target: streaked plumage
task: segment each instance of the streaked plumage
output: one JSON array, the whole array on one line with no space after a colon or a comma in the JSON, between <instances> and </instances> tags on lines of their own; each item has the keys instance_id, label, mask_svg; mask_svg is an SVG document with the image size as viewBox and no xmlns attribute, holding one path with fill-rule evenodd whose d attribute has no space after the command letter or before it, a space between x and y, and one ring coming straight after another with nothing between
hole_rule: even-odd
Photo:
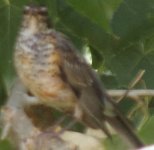
<instances>
[{"instance_id":1,"label":"streaked plumage","mask_svg":"<svg viewBox=\"0 0 154 150\"><path fill-rule=\"evenodd\" d=\"M61 111L71 113L74 117L83 122L89 126L95 128L99 128L103 130L109 137L110 135L108 129L105 124L106 121L132 146L136 148L143 146L142 142L138 138L129 124L127 120L119 111L116 105L112 100L106 93L103 87L99 78L96 74L86 62L82 56L78 54L74 46L66 36L50 27L47 21L47 11L45 7L31 6L26 6L23 20L21 29L18 36L16 45L14 58L16 67L17 73L21 80L30 92L38 98L38 103L53 107Z\"/></svg>"}]
</instances>

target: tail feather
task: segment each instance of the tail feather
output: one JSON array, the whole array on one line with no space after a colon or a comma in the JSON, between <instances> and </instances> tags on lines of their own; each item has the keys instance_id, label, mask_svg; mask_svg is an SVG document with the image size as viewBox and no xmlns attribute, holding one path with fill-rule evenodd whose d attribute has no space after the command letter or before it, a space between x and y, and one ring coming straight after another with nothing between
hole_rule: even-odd
<instances>
[{"instance_id":1,"label":"tail feather","mask_svg":"<svg viewBox=\"0 0 154 150\"><path fill-rule=\"evenodd\" d=\"M132 147L135 148L140 148L144 146L144 144L142 142L137 136L135 132L129 124L129 122L127 122L127 120L120 115L118 115L114 117L107 117L107 120L108 122L115 130L125 141L126 142Z\"/></svg>"}]
</instances>

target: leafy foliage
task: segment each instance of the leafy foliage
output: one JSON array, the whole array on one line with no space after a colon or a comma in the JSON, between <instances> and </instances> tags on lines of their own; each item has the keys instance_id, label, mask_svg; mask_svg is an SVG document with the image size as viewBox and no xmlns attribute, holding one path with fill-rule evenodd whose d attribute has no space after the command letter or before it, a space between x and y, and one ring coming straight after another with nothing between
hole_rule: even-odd
<instances>
[{"instance_id":1,"label":"leafy foliage","mask_svg":"<svg viewBox=\"0 0 154 150\"><path fill-rule=\"evenodd\" d=\"M127 88L130 82L140 69L144 69L145 73L143 77L144 85L138 88L154 88L154 16L154 0L88 0L66 0L68 1L60 0L33 0L32 3L42 4L48 7L50 17L56 29L68 35L78 48L82 51L84 51L84 46L88 44L92 57L92 66L97 69L104 81L106 87L115 88L117 89L123 87ZM12 58L14 45L21 20L23 6L29 4L29 0L1 0L0 3L0 65L0 83L0 89L3 89L0 96L4 99L6 98L7 92L15 75ZM145 127L141 132L142 137L149 143L153 142L151 135L154 135L152 127L154 122L151 118L149 123L148 121L149 128ZM151 106L149 109L154 110Z\"/></svg>"}]
</instances>

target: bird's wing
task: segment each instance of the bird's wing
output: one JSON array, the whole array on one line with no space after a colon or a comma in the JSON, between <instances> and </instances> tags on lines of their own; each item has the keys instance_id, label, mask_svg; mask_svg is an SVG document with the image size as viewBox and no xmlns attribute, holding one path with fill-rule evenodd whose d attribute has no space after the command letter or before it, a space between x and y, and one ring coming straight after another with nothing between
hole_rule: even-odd
<instances>
[{"instance_id":1,"label":"bird's wing","mask_svg":"<svg viewBox=\"0 0 154 150\"><path fill-rule=\"evenodd\" d=\"M103 91L102 91L100 82L95 73L86 62L83 58L83 57L78 55L78 54L73 46L70 41L67 40L67 38L60 34L57 38L56 48L60 55L61 55L62 61L62 71L66 79L70 86L76 89L80 95L78 99L79 100L78 102L84 113L85 122L89 122L87 124L92 127L99 128L100 128L109 136L111 135L110 134L105 124L104 123L105 120L103 114L104 107L103 98Z\"/></svg>"},{"instance_id":2,"label":"bird's wing","mask_svg":"<svg viewBox=\"0 0 154 150\"><path fill-rule=\"evenodd\" d=\"M70 41L68 41L66 37L63 36L65 35L60 34L58 37L57 43L56 44L57 48L60 52L62 59L62 67L64 72L67 77L68 82L74 86L84 87L93 85L94 80L92 75L91 68L89 66L82 57L79 56Z\"/></svg>"},{"instance_id":3,"label":"bird's wing","mask_svg":"<svg viewBox=\"0 0 154 150\"><path fill-rule=\"evenodd\" d=\"M57 41L57 49L60 51L62 59L63 59L62 64L63 71L66 77L69 84L76 87L80 90L81 94L79 99L79 103L82 108L88 122L89 123L93 123L99 128L101 128L110 138L110 133L104 122L105 121L107 121L121 136L123 138L131 145L135 147L140 147L143 145L134 132L131 125L130 125L128 121L118 109L116 104L112 101L111 97L107 95L104 89L102 89L101 82L99 78L98 78L96 74L87 64L83 59L79 57L75 51L75 50L71 43L62 35L63 36L59 36L59 38Z\"/></svg>"}]
</instances>

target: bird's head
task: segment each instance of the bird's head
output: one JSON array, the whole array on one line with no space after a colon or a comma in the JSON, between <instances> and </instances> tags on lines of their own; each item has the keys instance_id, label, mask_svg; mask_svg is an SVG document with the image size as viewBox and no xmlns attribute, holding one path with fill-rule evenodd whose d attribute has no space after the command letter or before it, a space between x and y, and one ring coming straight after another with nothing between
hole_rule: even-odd
<instances>
[{"instance_id":1,"label":"bird's head","mask_svg":"<svg viewBox=\"0 0 154 150\"><path fill-rule=\"evenodd\" d=\"M23 29L28 30L28 31L33 33L34 31L34 33L38 31L41 31L49 27L48 12L46 7L42 6L38 6L28 5L30 6L25 6L24 11L23 20L22 25Z\"/></svg>"}]
</instances>

